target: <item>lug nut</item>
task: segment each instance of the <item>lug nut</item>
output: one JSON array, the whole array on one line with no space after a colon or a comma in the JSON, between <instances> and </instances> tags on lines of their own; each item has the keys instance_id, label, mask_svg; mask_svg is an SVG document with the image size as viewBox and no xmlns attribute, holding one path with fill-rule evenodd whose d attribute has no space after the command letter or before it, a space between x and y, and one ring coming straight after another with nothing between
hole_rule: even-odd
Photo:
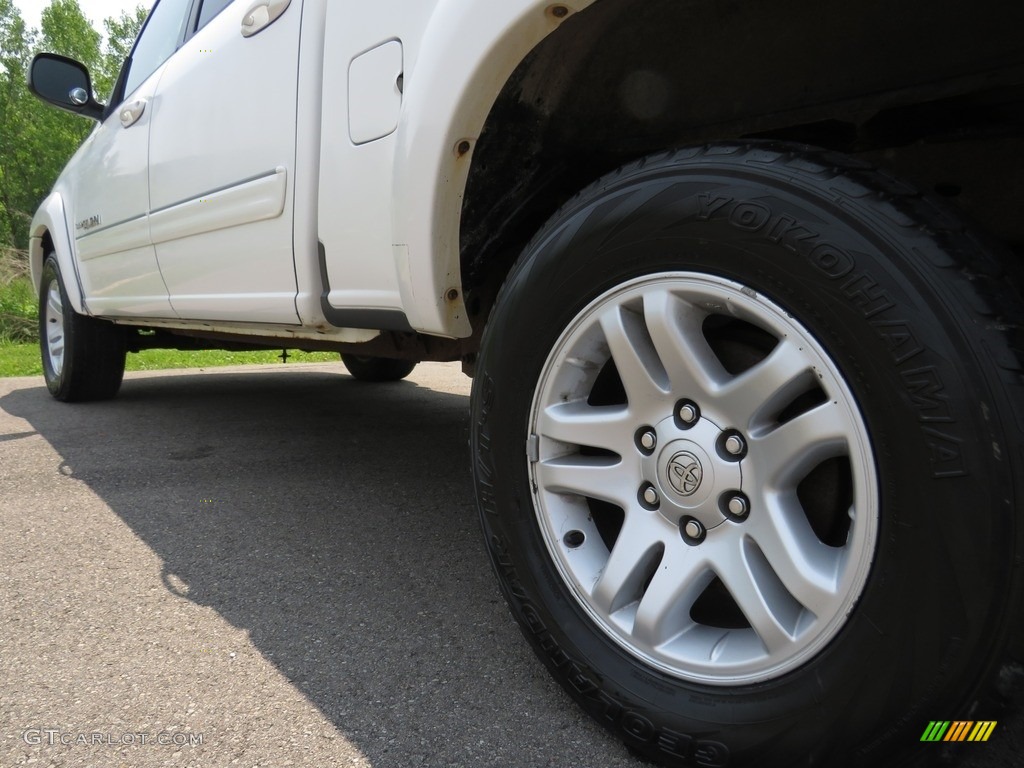
<instances>
[{"instance_id":1,"label":"lug nut","mask_svg":"<svg viewBox=\"0 0 1024 768\"><path fill-rule=\"evenodd\" d=\"M746 444L742 437L734 434L729 436L725 441L724 445L727 452L734 456L738 456L744 452L746 448Z\"/></svg>"},{"instance_id":2,"label":"lug nut","mask_svg":"<svg viewBox=\"0 0 1024 768\"><path fill-rule=\"evenodd\" d=\"M641 448L649 452L654 450L657 444L657 435L653 430L647 429L640 434L639 441Z\"/></svg>"},{"instance_id":3,"label":"lug nut","mask_svg":"<svg viewBox=\"0 0 1024 768\"><path fill-rule=\"evenodd\" d=\"M683 399L676 402L674 410L674 417L677 428L686 430L696 425L699 420L701 415L699 406L691 400L687 399Z\"/></svg>"},{"instance_id":4,"label":"lug nut","mask_svg":"<svg viewBox=\"0 0 1024 768\"><path fill-rule=\"evenodd\" d=\"M645 508L652 511L658 509L660 502L660 497L655 487L650 482L645 482L639 488L637 494L637 498L640 504Z\"/></svg>"},{"instance_id":5,"label":"lug nut","mask_svg":"<svg viewBox=\"0 0 1024 768\"><path fill-rule=\"evenodd\" d=\"M744 497L737 495L729 499L727 506L729 512L737 517L746 517L749 512L749 503Z\"/></svg>"},{"instance_id":6,"label":"lug nut","mask_svg":"<svg viewBox=\"0 0 1024 768\"><path fill-rule=\"evenodd\" d=\"M741 461L746 457L748 449L748 445L743 435L737 429L727 429L720 434L716 442L716 449L720 457L726 461L731 462L737 462Z\"/></svg>"},{"instance_id":7,"label":"lug nut","mask_svg":"<svg viewBox=\"0 0 1024 768\"><path fill-rule=\"evenodd\" d=\"M703 524L698 520L692 517L684 517L679 520L681 536L686 543L692 546L700 545L705 539L707 532Z\"/></svg>"},{"instance_id":8,"label":"lug nut","mask_svg":"<svg viewBox=\"0 0 1024 768\"><path fill-rule=\"evenodd\" d=\"M749 498L742 491L734 490L722 494L719 498L719 510L725 517L736 523L744 522L750 513L751 507Z\"/></svg>"}]
</instances>

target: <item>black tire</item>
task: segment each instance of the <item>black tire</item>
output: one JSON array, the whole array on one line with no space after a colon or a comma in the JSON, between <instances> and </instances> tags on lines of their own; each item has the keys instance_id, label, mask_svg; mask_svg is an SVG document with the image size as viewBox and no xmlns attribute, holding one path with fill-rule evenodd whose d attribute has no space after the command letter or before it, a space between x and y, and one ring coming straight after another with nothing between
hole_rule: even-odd
<instances>
[{"instance_id":1,"label":"black tire","mask_svg":"<svg viewBox=\"0 0 1024 768\"><path fill-rule=\"evenodd\" d=\"M341 353L342 361L352 376L360 381L371 382L392 382L406 378L414 369L417 363L409 360L363 356Z\"/></svg>"},{"instance_id":2,"label":"black tire","mask_svg":"<svg viewBox=\"0 0 1024 768\"><path fill-rule=\"evenodd\" d=\"M1003 277L998 259L953 216L894 179L844 156L776 143L694 148L644 159L601 179L563 207L528 246L502 288L485 332L472 393L473 474L485 539L506 600L536 653L575 700L635 751L663 765L740 766L853 766L926 764L950 747L920 741L929 721L996 720L992 684L1021 601L1021 529L1015 511L1022 475L1019 333L1021 302ZM601 579L625 523L572 484L546 483L546 465L647 466L642 440L610 452L589 450L584 438L530 434L552 404L583 394L577 414L633 406L609 360L610 337L591 330L588 307L605 308L630 285L678 285L702 275L718 287L734 281L751 300L783 309L824 350L862 417L871 450L865 465L877 479L877 503L867 500L872 560L845 618L824 632L825 645L749 678L690 674L685 659L674 666L639 642L639 629L617 631L610 617L630 606L618 598L605 613L572 568ZM717 363L737 376L757 359L758 333L729 318L740 307L710 301L694 310ZM671 490L643 470L623 492L603 490L639 519L646 497L666 507ZM758 633L748 618L696 618L707 592L664 613L682 626ZM701 538L688 539L680 517L680 534L690 549L666 545L644 583L630 582L637 616L666 558L700 552ZM547 504L584 504L576 531L548 527ZM646 303L631 306L635 347L657 350ZM571 553L593 537L598 566L588 571ZM851 547L855 522L838 537L814 528L823 545ZM724 509L715 536L745 524ZM638 355L651 379L663 378L662 362ZM566 393L547 401L541 375L552 377L551 393L567 382ZM725 466L721 439L705 455L716 467ZM666 433L686 428L679 401ZM781 399L768 429L784 429ZM834 406L827 395L799 408ZM845 492L835 497L839 512L847 504Z\"/></svg>"},{"instance_id":3,"label":"black tire","mask_svg":"<svg viewBox=\"0 0 1024 768\"><path fill-rule=\"evenodd\" d=\"M64 280L54 255L49 255L44 262L39 297L39 334L44 377L50 393L58 400L69 402L95 401L114 397L120 388L125 368L126 342L124 329L112 323L76 313L68 299Z\"/></svg>"}]
</instances>

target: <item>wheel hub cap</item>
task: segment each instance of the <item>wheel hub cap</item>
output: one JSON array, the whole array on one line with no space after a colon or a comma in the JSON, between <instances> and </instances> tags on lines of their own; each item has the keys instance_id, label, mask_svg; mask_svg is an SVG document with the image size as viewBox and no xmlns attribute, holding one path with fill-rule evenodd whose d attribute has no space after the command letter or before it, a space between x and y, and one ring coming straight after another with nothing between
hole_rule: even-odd
<instances>
[{"instance_id":1,"label":"wheel hub cap","mask_svg":"<svg viewBox=\"0 0 1024 768\"><path fill-rule=\"evenodd\" d=\"M729 489L740 489L742 478L739 463L725 461L714 453L714 447L721 430L707 419L701 419L691 428L681 432L669 417L658 425L659 444L664 447L653 456L642 461L641 473L658 489L663 500L659 513L670 523L677 524L684 514L698 519L706 529L713 529L725 520L718 508L717 496Z\"/></svg>"},{"instance_id":2,"label":"wheel hub cap","mask_svg":"<svg viewBox=\"0 0 1024 768\"><path fill-rule=\"evenodd\" d=\"M690 497L700 488L704 475L703 466L697 456L690 452L683 450L672 456L667 465L666 473L670 486L682 497Z\"/></svg>"}]
</instances>

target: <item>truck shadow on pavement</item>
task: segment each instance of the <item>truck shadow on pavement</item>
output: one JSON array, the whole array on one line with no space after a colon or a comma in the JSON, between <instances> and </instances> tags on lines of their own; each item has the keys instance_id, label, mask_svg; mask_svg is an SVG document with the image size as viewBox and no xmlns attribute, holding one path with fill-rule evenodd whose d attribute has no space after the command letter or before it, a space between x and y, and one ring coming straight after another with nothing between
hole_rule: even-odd
<instances>
[{"instance_id":1,"label":"truck shadow on pavement","mask_svg":"<svg viewBox=\"0 0 1024 768\"><path fill-rule=\"evenodd\" d=\"M588 721L549 678L516 629L501 598L482 546L468 472L468 398L407 382L377 386L354 382L338 368L130 378L116 401L71 407L51 400L43 388L16 389L0 401L4 410L27 421L63 457L62 471L87 484L164 563L163 581L168 591L210 608L249 636L253 645L374 765L638 765L617 743Z\"/></svg>"}]
</instances>

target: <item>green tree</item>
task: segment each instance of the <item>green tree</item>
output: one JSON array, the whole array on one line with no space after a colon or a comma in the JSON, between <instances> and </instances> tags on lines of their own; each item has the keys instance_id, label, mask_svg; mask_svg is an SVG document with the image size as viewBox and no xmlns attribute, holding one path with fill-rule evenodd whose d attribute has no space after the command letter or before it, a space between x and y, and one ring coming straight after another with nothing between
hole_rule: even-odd
<instances>
[{"instance_id":1,"label":"green tree","mask_svg":"<svg viewBox=\"0 0 1024 768\"><path fill-rule=\"evenodd\" d=\"M28 228L22 213L24 200L15 190L18 175L13 166L16 148L19 144L24 122L21 107L25 97L24 84L18 79L29 60L32 38L12 0L0 0L0 248L15 245L15 232L19 225Z\"/></svg>"},{"instance_id":2,"label":"green tree","mask_svg":"<svg viewBox=\"0 0 1024 768\"><path fill-rule=\"evenodd\" d=\"M39 47L43 50L59 53L82 62L91 70L95 70L100 60L100 51L101 35L92 26L83 14L77 0L52 0L50 5L41 13L41 38Z\"/></svg>"},{"instance_id":3,"label":"green tree","mask_svg":"<svg viewBox=\"0 0 1024 768\"><path fill-rule=\"evenodd\" d=\"M31 116L21 135L22 144L17 155L23 178L29 211L45 196L60 170L94 126L91 121L48 107L34 98L24 98L26 115ZM99 61L101 37L84 16L76 0L54 0L41 14L41 34L36 48L75 58L94 71Z\"/></svg>"},{"instance_id":4,"label":"green tree","mask_svg":"<svg viewBox=\"0 0 1024 768\"><path fill-rule=\"evenodd\" d=\"M108 37L106 47L101 51L101 37L84 16L76 0L54 0L41 14L41 30L28 30L12 0L0 0L0 248L25 249L31 214L46 195L62 168L93 127L93 122L47 106L30 95L25 85L25 74L33 52L45 50L72 57L89 67L97 94L103 99L108 98L120 68L147 14L144 8L105 21Z\"/></svg>"},{"instance_id":5,"label":"green tree","mask_svg":"<svg viewBox=\"0 0 1024 768\"><path fill-rule=\"evenodd\" d=\"M107 35L107 40L101 63L95 75L94 82L96 91L103 100L107 99L112 91L122 65L130 52L132 46L148 14L144 6L137 6L132 14L122 11L118 18L110 17L103 20Z\"/></svg>"}]
</instances>

